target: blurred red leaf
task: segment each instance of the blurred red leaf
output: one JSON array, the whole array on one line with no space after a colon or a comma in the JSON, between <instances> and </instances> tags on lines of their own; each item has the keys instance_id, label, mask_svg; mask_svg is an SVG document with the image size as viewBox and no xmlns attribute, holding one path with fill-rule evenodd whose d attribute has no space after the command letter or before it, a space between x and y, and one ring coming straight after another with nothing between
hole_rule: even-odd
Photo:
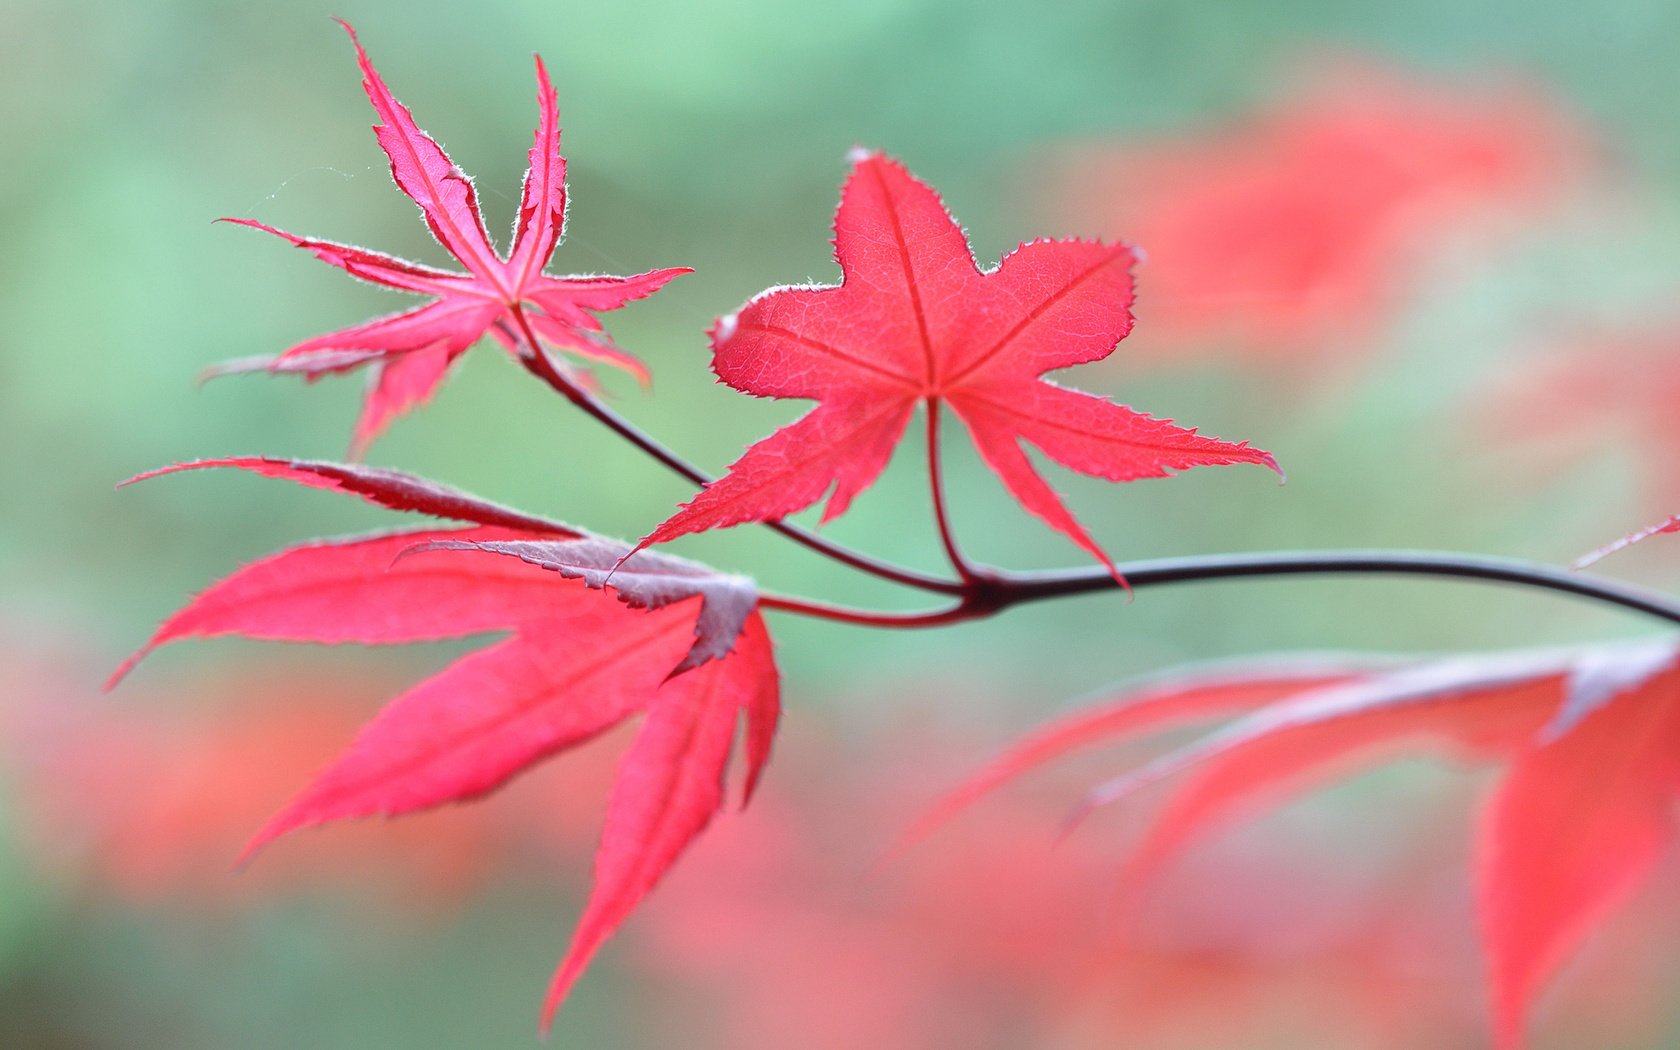
<instances>
[{"instance_id":1,"label":"blurred red leaf","mask_svg":"<svg viewBox=\"0 0 1680 1050\"><path fill-rule=\"evenodd\" d=\"M1072 1048L1229 1046L1430 1047L1460 1043L1476 1029L1463 991L1473 970L1458 899L1441 893L1426 864L1395 874L1380 843L1415 839L1442 807L1410 807L1373 836L1373 847L1349 858L1347 839L1318 843L1304 835L1255 837L1177 868L1122 938L1102 912L1113 878L1111 849L1091 835L1056 844L1052 828L1069 777L991 800L982 818L953 827L885 866L878 863L877 831L902 812L905 797L924 793L934 771L968 752L961 724L912 735L897 731L866 745L810 738L811 722L800 720L806 732L779 756L784 774L760 801L753 822L731 822L667 888L637 930L652 971L679 977L681 996L705 1004L704 1024L687 1007L671 1020L674 1042L704 1048L857 1047L983 1050L1042 1045ZM1347 821L1352 836L1370 822Z\"/></svg>"},{"instance_id":2,"label":"blurred red leaf","mask_svg":"<svg viewBox=\"0 0 1680 1050\"><path fill-rule=\"evenodd\" d=\"M1671 645L1644 645L1567 654L1522 654L1452 659L1375 672L1349 665L1346 680L1271 692L1275 701L1242 716L1225 729L1090 791L1083 810L1123 798L1150 784L1170 780L1170 792L1129 861L1123 883L1129 890L1206 830L1329 778L1422 743L1473 757L1502 757L1512 765L1493 797L1479 837L1478 893L1491 970L1495 1030L1502 1049L1522 1046L1524 1016L1536 993L1600 922L1632 893L1673 835L1673 801L1680 777L1680 664ZM1228 685L1228 679L1190 676L1173 688L1121 701L1041 730L1036 739L1090 743L1101 735L1086 728L1112 726L1107 741L1209 712L1184 701ZM957 790L953 798L963 803L1067 749L1029 744ZM1263 699L1270 686L1256 682L1254 699Z\"/></svg>"},{"instance_id":3,"label":"blurred red leaf","mask_svg":"<svg viewBox=\"0 0 1680 1050\"><path fill-rule=\"evenodd\" d=\"M1070 150L1048 195L1035 177L1035 198L1054 202L1053 220L1123 234L1148 253L1144 282L1148 339L1140 352L1229 350L1263 356L1274 364L1291 359L1318 362L1329 352L1345 353L1390 307L1400 279L1443 235L1461 235L1478 221L1538 204L1579 166L1579 136L1564 118L1528 92L1461 86L1448 89L1365 63L1344 62L1340 70L1229 126L1158 142L1096 143Z\"/></svg>"},{"instance_id":4,"label":"blurred red leaf","mask_svg":"<svg viewBox=\"0 0 1680 1050\"><path fill-rule=\"evenodd\" d=\"M1124 702L1086 709L1043 727L1007 750L982 771L966 779L927 809L901 838L895 853L916 843L986 795L1019 776L1073 752L1153 729L1214 721L1250 711L1311 688L1344 682L1355 676L1344 662L1327 659L1271 660L1249 664L1235 664L1220 673L1204 675L1187 684L1174 675L1165 675L1158 686L1139 682L1126 690Z\"/></svg>"},{"instance_id":5,"label":"blurred red leaf","mask_svg":"<svg viewBox=\"0 0 1680 1050\"><path fill-rule=\"evenodd\" d=\"M830 495L822 518L834 519L881 473L918 404L924 404L932 425L943 402L966 424L982 457L1022 505L1112 569L1112 563L1034 468L1020 447L1024 439L1069 469L1115 481L1165 476L1194 466L1251 463L1278 469L1270 453L1205 437L1101 398L1041 381L1044 372L1105 358L1131 329L1133 251L1128 245L1071 240L1024 243L991 271L979 271L965 237L934 192L896 161L875 153L858 153L835 219L835 256L845 278L840 286L773 288L713 327L714 371L732 387L757 396L816 399L819 407L754 445L716 481L641 542L658 544L691 532L783 517Z\"/></svg>"},{"instance_id":6,"label":"blurred red leaf","mask_svg":"<svg viewBox=\"0 0 1680 1050\"><path fill-rule=\"evenodd\" d=\"M472 181L414 121L408 109L393 97L347 24L342 23L355 45L366 92L381 122L373 127L397 186L417 204L433 236L468 272L445 271L348 245L296 236L247 218L223 220L270 232L362 280L436 298L420 307L300 342L275 358L236 361L212 370L212 374L259 370L319 376L372 365L376 370L354 433L353 455L359 456L396 416L429 398L456 358L487 333L516 354L544 352L543 341L582 357L625 369L647 383L646 367L613 345L594 316L653 293L687 268L660 269L633 276L546 276L542 272L563 235L566 216L565 161L560 152L556 97L540 57L536 61L539 117L508 257L500 258L489 240Z\"/></svg>"}]
</instances>

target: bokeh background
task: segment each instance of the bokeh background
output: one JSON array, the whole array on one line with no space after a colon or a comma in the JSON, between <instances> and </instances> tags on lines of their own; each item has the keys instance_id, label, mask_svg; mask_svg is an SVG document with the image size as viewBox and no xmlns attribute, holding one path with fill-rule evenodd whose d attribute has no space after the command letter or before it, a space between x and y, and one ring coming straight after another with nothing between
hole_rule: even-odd
<instances>
[{"instance_id":1,"label":"bokeh background","mask_svg":"<svg viewBox=\"0 0 1680 1050\"><path fill-rule=\"evenodd\" d=\"M262 353L401 304L271 240L209 221L226 214L441 262L377 152L348 44L327 15L351 19L396 93L477 180L494 231L510 222L534 116L530 52L541 51L559 88L573 209L556 270L622 272L685 264L698 272L607 319L619 342L652 365L655 393L607 378L620 410L714 470L798 410L712 385L703 330L769 284L835 280L827 228L851 146L884 148L940 189L987 266L1024 238L1073 233L1142 243L1138 329L1109 360L1063 380L1275 453L1291 475L1218 468L1120 488L1058 472L1055 483L1117 557L1312 546L1445 547L1563 561L1680 506L1680 135L1680 9L1662 0L1261 4L858 2L286 4L0 0L0 231L0 449L0 1044L11 1047L531 1046L539 994L575 915L617 739L541 771L474 809L305 833L233 876L237 846L388 697L461 651L447 646L378 652L211 642L159 653L113 696L97 691L103 675L191 592L248 559L304 538L375 526L373 509L244 476L189 475L113 492L116 480L170 461L226 454L343 455L361 385L253 377L193 385L208 363ZM1469 585L1293 580L1062 601L942 634L883 634L787 620L776 623L789 712L763 804L722 820L600 959L560 1018L559 1047L1476 1047L1486 1030L1462 846L1484 773L1413 763L1361 778L1188 855L1128 937L1103 925L1104 887L1122 848L1124 813L1051 848L1079 788L1145 753L1109 753L1047 773L896 864L874 865L887 841L939 789L1028 727L1127 676L1201 658L1280 650L1456 651L1623 637L1649 628L1596 607ZM370 457L611 534L640 536L690 493L484 348L423 411L399 421ZM1671 866L1539 1004L1537 1046L1656 1047L1680 1038L1680 900ZM959 441L948 450L959 536L975 557L1017 567L1079 563L1078 552L1019 511ZM788 591L892 608L914 603L751 528L691 538L681 550ZM939 566L914 442L831 535L898 561ZM1606 567L1657 587L1680 583L1674 549L1655 540Z\"/></svg>"}]
</instances>

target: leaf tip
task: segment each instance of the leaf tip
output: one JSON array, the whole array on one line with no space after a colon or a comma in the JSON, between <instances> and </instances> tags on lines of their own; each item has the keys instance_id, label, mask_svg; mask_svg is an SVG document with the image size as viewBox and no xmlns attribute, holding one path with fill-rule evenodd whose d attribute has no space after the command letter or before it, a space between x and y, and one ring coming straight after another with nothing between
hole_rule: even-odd
<instances>
[{"instance_id":1,"label":"leaf tip","mask_svg":"<svg viewBox=\"0 0 1680 1050\"><path fill-rule=\"evenodd\" d=\"M854 145L846 154L847 163L857 166L881 157L880 151L859 145Z\"/></svg>"},{"instance_id":2,"label":"leaf tip","mask_svg":"<svg viewBox=\"0 0 1680 1050\"><path fill-rule=\"evenodd\" d=\"M359 427L347 448L345 459L347 463L354 465L361 465L365 463L367 455L375 438L374 435L362 433Z\"/></svg>"},{"instance_id":3,"label":"leaf tip","mask_svg":"<svg viewBox=\"0 0 1680 1050\"><path fill-rule=\"evenodd\" d=\"M106 679L101 686L101 693L109 693L115 690L129 674L153 649L153 643L148 642L125 659Z\"/></svg>"},{"instance_id":4,"label":"leaf tip","mask_svg":"<svg viewBox=\"0 0 1680 1050\"><path fill-rule=\"evenodd\" d=\"M188 461L190 462L172 464L141 472L117 483L115 489L121 489L140 482L194 468L214 461Z\"/></svg>"},{"instance_id":5,"label":"leaf tip","mask_svg":"<svg viewBox=\"0 0 1680 1050\"><path fill-rule=\"evenodd\" d=\"M233 861L232 870L236 873L242 873L247 870L257 857L273 840L295 827L295 822L286 820L287 814L282 813L268 822L247 842Z\"/></svg>"},{"instance_id":6,"label":"leaf tip","mask_svg":"<svg viewBox=\"0 0 1680 1050\"><path fill-rule=\"evenodd\" d=\"M266 355L235 358L209 365L201 369L194 378L194 385L200 387L216 379L232 375L242 375L257 372L272 372L277 358Z\"/></svg>"},{"instance_id":7,"label":"leaf tip","mask_svg":"<svg viewBox=\"0 0 1680 1050\"><path fill-rule=\"evenodd\" d=\"M1080 799L1060 823L1055 834L1054 843L1059 846L1069 838L1082 826L1092 813L1107 800L1098 796L1097 790L1093 790Z\"/></svg>"},{"instance_id":8,"label":"leaf tip","mask_svg":"<svg viewBox=\"0 0 1680 1050\"><path fill-rule=\"evenodd\" d=\"M1095 811L1134 793L1145 786L1157 782L1184 763L1182 755L1174 753L1150 763L1139 769L1125 773L1089 788L1064 821L1057 841L1064 839L1081 825Z\"/></svg>"},{"instance_id":9,"label":"leaf tip","mask_svg":"<svg viewBox=\"0 0 1680 1050\"><path fill-rule=\"evenodd\" d=\"M540 1011L538 1027L539 1037L545 1040L551 1035L554 1022L558 1012L581 973L585 959L574 949L563 962L552 978Z\"/></svg>"},{"instance_id":10,"label":"leaf tip","mask_svg":"<svg viewBox=\"0 0 1680 1050\"><path fill-rule=\"evenodd\" d=\"M764 770L763 765L758 765L748 771L742 786L737 810L744 812L756 796L762 781Z\"/></svg>"},{"instance_id":11,"label":"leaf tip","mask_svg":"<svg viewBox=\"0 0 1680 1050\"><path fill-rule=\"evenodd\" d=\"M456 550L481 549L478 544L466 541L434 540L410 545L397 552L393 557L387 569L393 568L399 563L412 556L440 550Z\"/></svg>"},{"instance_id":12,"label":"leaf tip","mask_svg":"<svg viewBox=\"0 0 1680 1050\"><path fill-rule=\"evenodd\" d=\"M1135 593L1129 581L1107 553L1086 535L1081 539L1076 536L1076 541L1097 559L1123 593L1126 604L1131 604L1135 597Z\"/></svg>"},{"instance_id":13,"label":"leaf tip","mask_svg":"<svg viewBox=\"0 0 1680 1050\"><path fill-rule=\"evenodd\" d=\"M739 326L739 313L730 313L719 317L708 334L713 347L717 349L732 339Z\"/></svg>"},{"instance_id":14,"label":"leaf tip","mask_svg":"<svg viewBox=\"0 0 1680 1050\"><path fill-rule=\"evenodd\" d=\"M906 827L902 827L887 844L866 866L866 873L872 876L878 875L903 860L905 856L925 842L943 823L944 813L930 811L922 814Z\"/></svg>"},{"instance_id":15,"label":"leaf tip","mask_svg":"<svg viewBox=\"0 0 1680 1050\"><path fill-rule=\"evenodd\" d=\"M1667 533L1680 533L1680 515L1674 515L1664 521L1645 527L1586 553L1571 563L1569 567L1570 571L1580 571L1602 560L1607 557L1655 535Z\"/></svg>"}]
</instances>

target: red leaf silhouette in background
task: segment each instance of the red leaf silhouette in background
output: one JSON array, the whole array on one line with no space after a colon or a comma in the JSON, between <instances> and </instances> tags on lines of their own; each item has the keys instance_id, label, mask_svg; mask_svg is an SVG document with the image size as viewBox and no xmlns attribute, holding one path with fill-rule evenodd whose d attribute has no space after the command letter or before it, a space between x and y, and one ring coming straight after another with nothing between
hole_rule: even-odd
<instances>
[{"instance_id":1,"label":"red leaf silhouette in background","mask_svg":"<svg viewBox=\"0 0 1680 1050\"><path fill-rule=\"evenodd\" d=\"M1257 681L1248 701L1275 700L1206 738L1091 791L1083 810L1170 778L1169 793L1128 864L1123 883L1131 892L1167 859L1217 824L1250 812L1329 777L1420 742L1470 757L1504 759L1510 767L1489 801L1478 833L1478 905L1490 963L1494 1027L1501 1050L1520 1048L1527 1006L1559 967L1647 875L1673 836L1674 796L1680 785L1680 660L1671 645L1644 644L1566 654L1521 654L1450 659L1375 672L1350 665L1345 681L1279 690L1288 677ZM1230 686L1229 671L1207 681L1190 674L1175 687L1160 687L1050 726L963 787L938 812L946 815L1017 774L1083 745L1206 717L1210 712L1193 698Z\"/></svg>"},{"instance_id":2,"label":"red leaf silhouette in background","mask_svg":"<svg viewBox=\"0 0 1680 1050\"><path fill-rule=\"evenodd\" d=\"M720 590L703 574L675 575L666 557L658 601L626 592L622 605L589 578L567 579L514 558L451 551L401 558L418 547L579 543L606 545L605 559L622 561L628 548L398 472L335 464L249 458L187 464L161 472L223 465L352 493L384 506L464 520L470 528L408 530L306 544L263 558L217 583L164 623L149 642L113 676L113 683L150 649L181 638L230 635L298 641L394 644L509 630L508 637L461 659L392 702L362 730L349 749L252 837L243 857L290 830L339 819L404 813L483 796L536 762L584 743L640 712L646 717L622 764L608 807L591 895L543 1008L544 1027L592 956L719 809L736 726L745 720L746 794L763 773L779 712L778 677L764 623L735 580ZM638 561L632 556L619 575L635 580ZM705 623L712 602L728 606Z\"/></svg>"},{"instance_id":3,"label":"red leaf silhouette in background","mask_svg":"<svg viewBox=\"0 0 1680 1050\"><path fill-rule=\"evenodd\" d=\"M1124 234L1146 250L1146 336L1139 354L1235 349L1277 362L1293 359L1316 363L1370 332L1425 249L1517 210L1532 210L1557 192L1581 165L1579 134L1541 99L1525 91L1461 85L1450 90L1364 62L1343 62L1341 68L1235 125L1173 140L1090 144L1072 148L1056 167L1052 192L1043 192L1043 172L1034 175L1032 199L1051 203L1051 222Z\"/></svg>"},{"instance_id":4,"label":"red leaf silhouette in background","mask_svg":"<svg viewBox=\"0 0 1680 1050\"><path fill-rule=\"evenodd\" d=\"M882 471L918 404L924 404L933 430L940 404L947 404L967 427L982 457L1022 505L1112 569L1112 563L1036 471L1020 445L1024 439L1069 469L1115 481L1164 476L1195 466L1253 462L1278 470L1272 455L1244 444L1224 442L1039 378L1048 371L1106 358L1131 328L1133 250L1127 244L1043 240L1022 244L991 271L979 270L965 237L934 191L890 157L860 151L844 187L835 223L835 257L843 273L842 285L771 288L713 327L714 369L723 381L748 394L819 401L811 412L754 445L719 478L642 542L659 543L705 529L782 518L829 495L822 520L835 519Z\"/></svg>"},{"instance_id":5,"label":"red leaf silhouette in background","mask_svg":"<svg viewBox=\"0 0 1680 1050\"><path fill-rule=\"evenodd\" d=\"M536 60L539 118L508 257L498 256L486 231L473 184L390 93L346 22L342 23L355 45L366 92L381 122L373 127L397 186L417 203L433 236L468 272L446 271L348 245L296 236L249 219L223 219L269 232L362 280L436 298L420 307L307 340L272 358L238 360L212 370L212 374L259 370L300 373L311 377L371 366L376 370L354 433L352 454L359 457L395 416L428 399L456 359L487 332L515 354L527 354L546 343L582 357L619 367L648 382L646 367L614 345L594 316L651 294L687 268L660 269L633 276L546 276L542 272L563 236L566 217L565 161L560 152L556 96L540 58Z\"/></svg>"},{"instance_id":6,"label":"red leaf silhouette in background","mask_svg":"<svg viewBox=\"0 0 1680 1050\"><path fill-rule=\"evenodd\" d=\"M299 889L372 896L395 911L413 915L464 905L470 892L522 854L524 827L490 811L462 807L424 822L398 822L376 833L314 836L264 863L253 877L228 878L227 866L248 833L355 730L358 710L393 684L384 676L361 677L299 668L294 660L281 674L250 669L242 676L194 682L182 704L183 682L174 680L167 693L112 708L75 703L86 691L80 674L54 687L16 665L0 697L0 768L21 836L20 855L38 868L42 879L75 894L96 893L139 909L182 904L198 910ZM238 695L237 708L205 703L217 695ZM586 840L574 830L572 846Z\"/></svg>"}]
</instances>

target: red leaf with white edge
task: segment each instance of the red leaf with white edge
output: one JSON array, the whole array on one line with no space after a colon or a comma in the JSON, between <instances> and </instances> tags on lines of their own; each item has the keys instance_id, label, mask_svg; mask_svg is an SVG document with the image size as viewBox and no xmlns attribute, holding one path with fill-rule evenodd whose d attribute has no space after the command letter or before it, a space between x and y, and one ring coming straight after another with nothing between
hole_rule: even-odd
<instances>
[{"instance_id":1,"label":"red leaf with white edge","mask_svg":"<svg viewBox=\"0 0 1680 1050\"><path fill-rule=\"evenodd\" d=\"M250 457L177 465L146 476L207 467L232 467L354 495L388 508L461 518L474 523L464 530L422 529L302 545L261 559L214 585L174 616L113 676L112 685L153 647L185 637L231 634L305 641L393 643L511 629L511 636L459 660L387 705L343 754L251 838L241 862L278 836L297 828L356 817L399 814L483 796L533 764L592 738L639 711L648 718L620 769L598 860L596 888L544 1008L544 1025L594 953L717 811L736 726L744 723L745 801L762 776L780 713L778 672L751 583L658 553L638 559L611 584L630 607L598 591L626 548L407 474L363 466ZM531 556L398 558L417 547L481 548ZM568 557L559 575L541 566L553 557ZM686 664L698 651L704 664Z\"/></svg>"},{"instance_id":2,"label":"red leaf with white edge","mask_svg":"<svg viewBox=\"0 0 1680 1050\"><path fill-rule=\"evenodd\" d=\"M567 203L566 186L566 161L559 151L560 130L556 95L541 59L539 55L535 59L537 69L539 121L528 157L528 169L523 181L520 206L516 219L508 263L517 286L545 267L563 235Z\"/></svg>"},{"instance_id":3,"label":"red leaf with white edge","mask_svg":"<svg viewBox=\"0 0 1680 1050\"><path fill-rule=\"evenodd\" d=\"M255 220L225 217L216 221L257 229L282 238L294 246L308 251L323 261L371 283L417 293L441 296L471 293L477 284L471 277L431 267L355 246L294 235Z\"/></svg>"},{"instance_id":4,"label":"red leaf with white edge","mask_svg":"<svg viewBox=\"0 0 1680 1050\"><path fill-rule=\"evenodd\" d=\"M1578 570L1588 567L1606 557L1655 535L1680 533L1680 515L1670 517L1664 521L1647 526L1592 551L1576 560L1571 567Z\"/></svg>"},{"instance_id":5,"label":"red leaf with white edge","mask_svg":"<svg viewBox=\"0 0 1680 1050\"><path fill-rule=\"evenodd\" d=\"M714 326L714 371L734 388L759 396L818 400L809 414L753 446L721 477L643 541L644 545L715 527L785 517L830 494L823 520L835 518L879 475L919 403L931 412L945 401L966 425L983 457L1022 505L1113 569L1113 564L1043 480L1021 449L1023 439L1075 471L1116 481L1163 476L1198 465L1253 463L1278 469L1271 455L1243 444L1215 440L1095 396L1061 388L1040 379L1047 371L1105 358L1131 329L1133 251L1128 245L1073 241L1038 241L1023 245L990 271L978 270L965 237L934 192L889 157L861 152L844 187L835 224L835 255L844 276L841 286L772 288Z\"/></svg>"},{"instance_id":6,"label":"red leaf with white edge","mask_svg":"<svg viewBox=\"0 0 1680 1050\"><path fill-rule=\"evenodd\" d=\"M432 541L412 548L408 553L442 550L476 550L512 557L571 579L581 579L590 589L610 588L618 599L633 608L656 609L697 596L702 603L695 624L696 641L672 673L687 671L707 661L723 657L731 650L746 620L757 606L757 589L751 578L720 573L699 563L669 555L645 551L631 554L628 543L593 536L579 539L534 541Z\"/></svg>"},{"instance_id":7,"label":"red leaf with white edge","mask_svg":"<svg viewBox=\"0 0 1680 1050\"><path fill-rule=\"evenodd\" d=\"M460 490L396 470L363 465L269 457L226 457L170 465L129 478L123 485L186 471L213 468L236 468L264 476L292 481L304 486L346 492L388 509L422 513L438 517L566 537L577 537L583 534L572 527L487 501Z\"/></svg>"},{"instance_id":8,"label":"red leaf with white edge","mask_svg":"<svg viewBox=\"0 0 1680 1050\"><path fill-rule=\"evenodd\" d=\"M544 1029L597 949L654 886L722 806L724 776L737 724L745 711L749 720L749 753L754 749L751 726L754 713L778 707L770 645L760 617L753 615L734 654L727 660L713 662L667 682L656 698L632 747L623 759L608 808L591 894L566 956L554 976L542 1012ZM763 754L749 754L748 791L761 771Z\"/></svg>"},{"instance_id":9,"label":"red leaf with white edge","mask_svg":"<svg viewBox=\"0 0 1680 1050\"><path fill-rule=\"evenodd\" d=\"M324 540L291 548L255 561L208 588L162 624L147 643L124 662L106 684L114 687L152 650L178 640L235 635L260 639L328 643L395 644L444 639L509 628L551 614L557 601L553 578L516 563L468 565L457 559L437 559L430 564L397 560L402 553L420 543L481 539L493 541L530 534L480 527L461 530L415 529L342 540Z\"/></svg>"},{"instance_id":10,"label":"red leaf with white edge","mask_svg":"<svg viewBox=\"0 0 1680 1050\"><path fill-rule=\"evenodd\" d=\"M365 281L437 298L413 309L306 340L265 361L243 359L210 371L210 376L244 371L299 372L312 377L379 363L380 373L370 390L354 435L358 455L400 413L428 399L453 360L488 333L517 355L546 349L521 344L525 337L627 370L646 384L646 367L611 343L593 314L614 309L653 292L687 268L668 268L631 276L545 276L542 271L563 235L566 208L565 161L560 152L556 96L540 57L536 63L539 117L508 258L499 257L487 234L473 183L392 95L348 25L341 22L353 41L367 96L380 119L374 129L397 186L418 205L433 236L467 271L451 272L348 245L295 235L247 218L226 220L268 232Z\"/></svg>"},{"instance_id":11,"label":"red leaf with white edge","mask_svg":"<svg viewBox=\"0 0 1680 1050\"><path fill-rule=\"evenodd\" d=\"M394 98L365 53L353 28L341 19L340 24L350 36L363 77L363 87L381 122L373 127L380 146L390 159L391 178L419 207L436 240L470 270L481 274L491 272L499 261L490 247L472 179L458 168L431 137L417 127L408 109Z\"/></svg>"},{"instance_id":12,"label":"red leaf with white edge","mask_svg":"<svg viewBox=\"0 0 1680 1050\"><path fill-rule=\"evenodd\" d=\"M1522 751L1494 794L1482 822L1477 859L1479 912L1491 967L1494 1019L1498 1046L1512 1050L1522 1045L1526 1008L1558 968L1645 879L1674 836L1674 793L1680 764L1680 673L1670 658L1669 667L1603 704L1560 737Z\"/></svg>"},{"instance_id":13,"label":"red leaf with white edge","mask_svg":"<svg viewBox=\"0 0 1680 1050\"><path fill-rule=\"evenodd\" d=\"M530 287L528 298L558 322L572 324L588 330L599 330L599 322L586 311L607 311L652 295L672 279L693 271L685 267L658 269L630 276L578 275L561 280L552 280Z\"/></svg>"}]
</instances>

